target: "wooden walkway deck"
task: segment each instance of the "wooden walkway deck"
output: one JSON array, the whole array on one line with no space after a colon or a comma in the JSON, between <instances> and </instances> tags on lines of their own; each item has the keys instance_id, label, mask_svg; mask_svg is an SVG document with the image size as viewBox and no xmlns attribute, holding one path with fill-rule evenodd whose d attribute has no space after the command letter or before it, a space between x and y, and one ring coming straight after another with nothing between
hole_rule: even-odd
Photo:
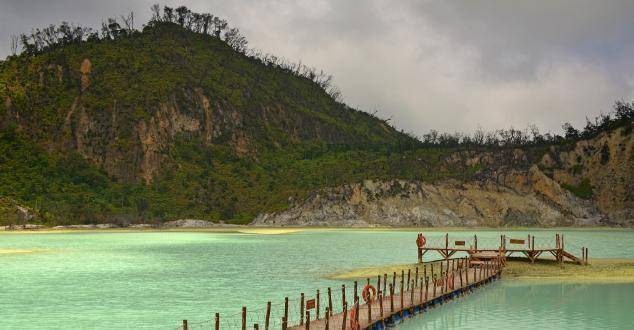
<instances>
[{"instance_id":1,"label":"wooden walkway deck","mask_svg":"<svg viewBox=\"0 0 634 330\"><path fill-rule=\"evenodd\" d=\"M402 293L384 296L380 292L377 298L369 302L357 305L353 304L350 309L344 308L343 312L331 315L327 313L320 320L311 320L309 311L306 315L306 320L310 320L299 325L281 328L294 330L305 329L325 330L336 329L382 329L388 325L397 323L407 317L423 311L427 307L441 303L466 293L478 286L498 278L501 270L498 265L489 264L482 267L472 267L454 270L449 278L424 281L417 286L413 283L409 290L403 290ZM351 320L353 316L357 320Z\"/></svg>"}]
</instances>

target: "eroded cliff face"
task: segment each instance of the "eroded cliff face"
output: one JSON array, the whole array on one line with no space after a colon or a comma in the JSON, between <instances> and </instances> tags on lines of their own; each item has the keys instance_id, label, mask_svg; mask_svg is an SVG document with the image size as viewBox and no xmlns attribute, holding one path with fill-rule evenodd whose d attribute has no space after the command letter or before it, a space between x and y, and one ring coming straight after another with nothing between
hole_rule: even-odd
<instances>
[{"instance_id":1,"label":"eroded cliff face","mask_svg":"<svg viewBox=\"0 0 634 330\"><path fill-rule=\"evenodd\" d=\"M632 157L632 131L630 127L603 134L592 140L578 142L573 148L552 147L535 160L519 149L497 153L462 152L451 155L445 162L446 166L458 163L482 165L482 170L464 182L449 180L433 183L400 180L378 181L368 181L325 189L315 192L299 203L282 212L260 215L254 219L253 224L279 226L363 226L373 225L392 226L566 226L603 225L634 226L632 197L634 164ZM582 198L562 186L575 187L584 181L589 182L593 196Z\"/></svg>"}]
</instances>

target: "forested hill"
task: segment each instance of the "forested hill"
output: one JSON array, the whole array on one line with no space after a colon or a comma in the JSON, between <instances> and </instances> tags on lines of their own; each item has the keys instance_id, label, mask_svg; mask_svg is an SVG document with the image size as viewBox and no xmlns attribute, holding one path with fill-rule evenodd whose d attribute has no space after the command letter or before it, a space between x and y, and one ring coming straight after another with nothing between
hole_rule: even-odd
<instances>
[{"instance_id":1,"label":"forested hill","mask_svg":"<svg viewBox=\"0 0 634 330\"><path fill-rule=\"evenodd\" d=\"M0 64L0 98L3 102L0 117L2 160L0 178L0 197L13 200L37 210L47 222L124 221L142 219L148 221L185 217L248 221L258 210L284 207L289 197L316 187L337 183L341 162L334 154L323 155L323 149L361 150L412 148L418 141L396 130L384 121L337 101L338 91L329 85L330 77L312 68L261 55L245 56L243 37L221 21L218 28L210 26L208 32L195 29L175 16L172 20L154 19L141 31L123 28L113 20L98 34L62 26L49 28L60 37L50 43L41 41L48 33L25 40L22 54L10 57ZM366 166L363 161L347 170Z\"/></svg>"},{"instance_id":2,"label":"forested hill","mask_svg":"<svg viewBox=\"0 0 634 330\"><path fill-rule=\"evenodd\" d=\"M428 133L420 140L396 130L386 121L343 104L331 77L313 68L248 48L246 39L225 21L212 15L194 13L185 8L153 7L154 17L140 30L134 29L132 15L118 22L109 18L100 31L61 23L12 39L15 53L0 63L0 225L26 222L47 224L114 223L155 223L186 218L247 224L259 214L271 214L295 207L325 188L353 184L371 179L388 182L395 179L435 184L442 182L475 182L499 176L500 170L527 171L542 160L555 145L559 151L575 148L580 141L620 132L605 164L580 165L586 160L590 161L601 148L579 156L573 165L556 160L546 172L583 203L593 203L600 198L605 201L601 214L615 214L615 218L628 220L632 211L631 175L631 136L634 105L618 102L614 114L603 116L580 131L567 124L565 137L511 129L472 135ZM605 172L621 177L612 183L603 179ZM388 188L389 196L404 197L398 189ZM563 211L562 220L573 214L597 214ZM382 198L365 188L371 201ZM522 149L522 160L517 162L517 148ZM612 166L613 172L599 166Z\"/></svg>"}]
</instances>

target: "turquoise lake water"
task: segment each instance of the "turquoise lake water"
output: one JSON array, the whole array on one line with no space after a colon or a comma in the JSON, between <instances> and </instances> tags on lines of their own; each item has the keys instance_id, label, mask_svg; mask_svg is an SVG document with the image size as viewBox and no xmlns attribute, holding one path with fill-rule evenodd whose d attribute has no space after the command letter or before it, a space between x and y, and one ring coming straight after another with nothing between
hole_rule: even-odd
<instances>
[{"instance_id":1,"label":"turquoise lake water","mask_svg":"<svg viewBox=\"0 0 634 330\"><path fill-rule=\"evenodd\" d=\"M174 329L183 318L207 327L214 312L219 312L226 323L245 306L251 311L264 308L268 299L277 307L286 295L297 301L300 292L311 293L329 286L339 293L342 281L328 279L328 275L360 267L416 262L415 231L312 230L293 234L268 235L196 232L111 232L28 234L0 234L0 249L33 250L26 254L0 254L0 329L58 328L133 329ZM399 326L403 329L492 328L540 328L550 329L573 328L634 328L634 284L603 284L547 283L503 280L476 292L458 303L449 303ZM565 232L567 245L588 246L591 257L634 258L634 231L569 230ZM477 231L479 244L499 241L500 231ZM551 241L555 231L532 231L539 242ZM426 233L429 242L442 238L441 232ZM528 232L507 232L508 237L525 238ZM450 232L451 237L469 236L474 232ZM249 323L262 322L254 317L259 313L249 313Z\"/></svg>"}]
</instances>

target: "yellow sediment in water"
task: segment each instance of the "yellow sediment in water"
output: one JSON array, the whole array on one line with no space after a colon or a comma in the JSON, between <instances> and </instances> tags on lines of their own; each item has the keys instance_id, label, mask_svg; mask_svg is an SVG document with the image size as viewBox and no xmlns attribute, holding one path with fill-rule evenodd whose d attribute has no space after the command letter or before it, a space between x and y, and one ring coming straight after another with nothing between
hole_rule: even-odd
<instances>
[{"instance_id":1,"label":"yellow sediment in water","mask_svg":"<svg viewBox=\"0 0 634 330\"><path fill-rule=\"evenodd\" d=\"M259 228L257 229L246 229L238 230L238 232L243 233L251 234L270 235L288 234L301 232L304 230L300 229L293 229L271 228Z\"/></svg>"},{"instance_id":2,"label":"yellow sediment in water","mask_svg":"<svg viewBox=\"0 0 634 330\"><path fill-rule=\"evenodd\" d=\"M539 261L533 264L525 261L509 261L504 271L503 275L509 277L524 279L541 279L562 280L581 281L604 282L634 282L634 259L589 259L589 265L580 265L572 263L566 263L561 265L553 260L545 260Z\"/></svg>"},{"instance_id":3,"label":"yellow sediment in water","mask_svg":"<svg viewBox=\"0 0 634 330\"><path fill-rule=\"evenodd\" d=\"M327 278L334 279L339 279L343 280L354 279L375 278L380 274L388 274L389 277L395 273L399 278L402 272L407 273L409 270L414 275L417 266L419 269L419 276L423 276L423 265L415 263L413 264L398 264L374 267L366 267L340 273L332 274ZM431 266L433 263L434 271L438 276L440 270L440 261L436 261L432 262L425 262L428 276L431 275ZM443 261L443 267L447 264Z\"/></svg>"},{"instance_id":4,"label":"yellow sediment in water","mask_svg":"<svg viewBox=\"0 0 634 330\"><path fill-rule=\"evenodd\" d=\"M0 249L0 254L18 254L29 253L33 253L33 251L31 250L27 250L9 249Z\"/></svg>"}]
</instances>

